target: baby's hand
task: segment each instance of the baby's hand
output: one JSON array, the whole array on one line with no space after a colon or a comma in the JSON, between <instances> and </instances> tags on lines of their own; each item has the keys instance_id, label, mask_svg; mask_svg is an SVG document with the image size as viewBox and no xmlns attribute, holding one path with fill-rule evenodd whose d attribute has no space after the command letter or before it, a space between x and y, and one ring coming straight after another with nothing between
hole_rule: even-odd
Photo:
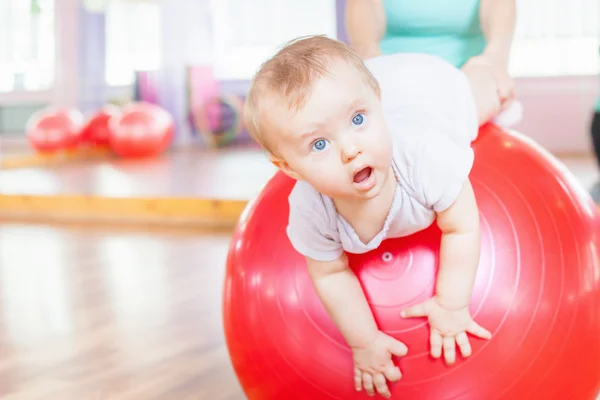
<instances>
[{"instance_id":1,"label":"baby's hand","mask_svg":"<svg viewBox=\"0 0 600 400\"><path fill-rule=\"evenodd\" d=\"M456 357L455 343L458 344L460 350L463 357L469 357L471 354L471 347L467 336L467 332L483 339L491 339L491 333L482 327L473 320L467 307L455 310L448 310L443 308L435 297L411 307L402 312L402 317L427 317L431 327L430 338L431 354L435 359L440 358L443 350L447 365L454 364Z\"/></svg>"},{"instance_id":2,"label":"baby's hand","mask_svg":"<svg viewBox=\"0 0 600 400\"><path fill-rule=\"evenodd\" d=\"M366 346L359 348L352 348L355 369L354 374L355 387L357 391L361 391L363 387L370 396L375 395L375 391L387 399L391 396L386 379L390 381L398 381L401 377L401 371L392 363L392 355L400 357L407 354L407 347L401 342L379 331L373 340Z\"/></svg>"}]
</instances>

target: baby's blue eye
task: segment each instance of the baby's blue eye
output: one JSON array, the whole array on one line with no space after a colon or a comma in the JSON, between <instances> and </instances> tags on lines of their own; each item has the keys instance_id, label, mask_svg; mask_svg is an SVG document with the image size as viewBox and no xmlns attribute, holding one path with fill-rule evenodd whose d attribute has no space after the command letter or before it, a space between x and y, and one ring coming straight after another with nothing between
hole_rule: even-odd
<instances>
[{"instance_id":1,"label":"baby's blue eye","mask_svg":"<svg viewBox=\"0 0 600 400\"><path fill-rule=\"evenodd\" d=\"M352 123L356 125L360 125L363 123L364 119L363 115L359 113L354 116L352 120Z\"/></svg>"},{"instance_id":2,"label":"baby's blue eye","mask_svg":"<svg viewBox=\"0 0 600 400\"><path fill-rule=\"evenodd\" d=\"M313 143L313 149L317 151L321 151L325 149L327 145L327 141L323 139L320 139Z\"/></svg>"}]
</instances>

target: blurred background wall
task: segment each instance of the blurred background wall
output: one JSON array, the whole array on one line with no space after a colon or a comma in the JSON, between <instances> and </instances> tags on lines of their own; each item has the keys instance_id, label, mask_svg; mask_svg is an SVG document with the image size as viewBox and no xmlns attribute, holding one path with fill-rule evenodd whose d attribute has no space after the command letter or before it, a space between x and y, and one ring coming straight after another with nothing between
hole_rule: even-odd
<instances>
[{"instance_id":1,"label":"blurred background wall","mask_svg":"<svg viewBox=\"0 0 600 400\"><path fill-rule=\"evenodd\" d=\"M26 120L34 111L49 104L77 106L84 112L93 110L107 102L125 102L139 95L159 102L175 115L177 126L176 144L200 141L190 120L195 104L214 93L244 97L249 79L258 65L282 43L295 36L320 33L345 40L343 14L346 0L0 0L0 138L16 140L23 137ZM518 0L518 26L513 50L511 70L517 81L518 95L525 107L525 118L517 128L556 153L586 153L590 151L589 123L600 85L599 25L600 13L599 0Z\"/></svg>"}]
</instances>

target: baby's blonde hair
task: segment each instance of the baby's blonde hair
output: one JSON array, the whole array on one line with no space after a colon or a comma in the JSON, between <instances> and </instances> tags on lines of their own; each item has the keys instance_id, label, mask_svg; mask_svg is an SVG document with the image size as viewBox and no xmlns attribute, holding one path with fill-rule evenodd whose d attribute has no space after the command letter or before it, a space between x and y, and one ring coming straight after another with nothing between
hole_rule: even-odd
<instances>
[{"instance_id":1,"label":"baby's blonde hair","mask_svg":"<svg viewBox=\"0 0 600 400\"><path fill-rule=\"evenodd\" d=\"M264 114L270 111L263 107L263 103L269 100L269 96L275 95L278 101L286 102L290 111L296 111L303 107L315 80L326 75L333 61L345 61L358 70L364 77L366 82L379 96L380 90L378 83L361 59L356 53L342 42L319 35L297 38L287 43L271 58L262 64L252 80L250 89L244 106L244 121L251 137L267 151L275 152L265 134Z\"/></svg>"}]
</instances>

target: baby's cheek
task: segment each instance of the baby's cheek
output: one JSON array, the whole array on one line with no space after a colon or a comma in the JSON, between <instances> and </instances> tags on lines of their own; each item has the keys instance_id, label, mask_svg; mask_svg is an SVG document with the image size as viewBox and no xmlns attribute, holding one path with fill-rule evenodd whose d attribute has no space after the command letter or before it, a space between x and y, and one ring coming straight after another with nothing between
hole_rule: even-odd
<instances>
[{"instance_id":1,"label":"baby's cheek","mask_svg":"<svg viewBox=\"0 0 600 400\"><path fill-rule=\"evenodd\" d=\"M391 142L390 137L386 128L384 124L379 123L377 124L372 124L367 135L369 137L371 146L381 149L387 148L391 146Z\"/></svg>"},{"instance_id":2,"label":"baby's cheek","mask_svg":"<svg viewBox=\"0 0 600 400\"><path fill-rule=\"evenodd\" d=\"M322 159L323 160L315 160L307 165L306 166L307 171L315 181L327 181L332 174L332 171L336 169L336 167L330 160L326 160Z\"/></svg>"}]
</instances>

